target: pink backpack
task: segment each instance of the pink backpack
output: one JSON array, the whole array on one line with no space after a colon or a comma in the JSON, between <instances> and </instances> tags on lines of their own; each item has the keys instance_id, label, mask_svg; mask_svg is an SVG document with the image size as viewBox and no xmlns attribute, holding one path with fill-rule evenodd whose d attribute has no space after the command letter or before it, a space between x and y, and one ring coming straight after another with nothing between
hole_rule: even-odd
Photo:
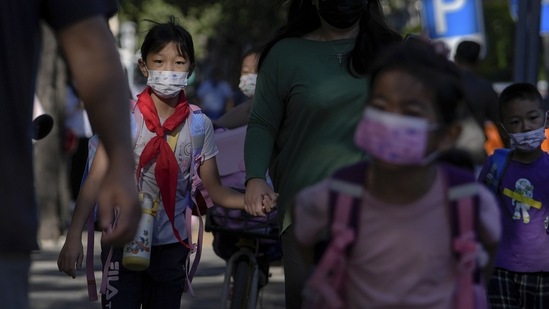
<instances>
[{"instance_id":1,"label":"pink backpack","mask_svg":"<svg viewBox=\"0 0 549 309\"><path fill-rule=\"evenodd\" d=\"M313 273L307 281L304 291L304 309L344 308L344 302L342 297L345 284L346 262L355 240L361 203L364 177L367 167L367 162L361 162L342 169L335 173L331 178L329 198L331 215L331 226L328 239L316 248L319 259ZM478 222L478 204L477 185L473 175L467 171L450 165L443 165L447 178L447 198L449 205L453 238L452 247L458 261L458 276L456 284L456 292L454 296L454 309L483 309L488 308L480 269L476 262L479 245L476 233Z\"/></svg>"}]
</instances>

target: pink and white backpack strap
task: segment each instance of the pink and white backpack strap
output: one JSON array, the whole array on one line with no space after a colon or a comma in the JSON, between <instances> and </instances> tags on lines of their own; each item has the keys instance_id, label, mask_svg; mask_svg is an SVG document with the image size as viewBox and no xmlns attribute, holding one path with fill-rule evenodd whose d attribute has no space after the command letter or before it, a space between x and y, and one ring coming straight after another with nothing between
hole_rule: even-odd
<instances>
[{"instance_id":1,"label":"pink and white backpack strap","mask_svg":"<svg viewBox=\"0 0 549 309\"><path fill-rule=\"evenodd\" d=\"M452 244L454 252L458 253L458 270L454 306L456 309L487 308L486 300L482 293L475 292L476 286L474 282L474 273L477 267L477 259L480 249L476 236L474 223L476 218L475 213L475 199L478 191L478 187L476 183L468 183L452 187L448 191L448 198L453 208L456 232Z\"/></svg>"},{"instance_id":2,"label":"pink and white backpack strap","mask_svg":"<svg viewBox=\"0 0 549 309\"><path fill-rule=\"evenodd\" d=\"M93 213L88 217L87 224L87 238L86 261L86 275L89 301L94 301L98 300L97 287L95 275L94 270L94 237L95 231L94 226L96 215L96 207L94 207ZM96 134L89 139L88 144L88 156L82 180L82 185L86 178L90 169L98 147L99 143L99 138Z\"/></svg>"},{"instance_id":3,"label":"pink and white backpack strap","mask_svg":"<svg viewBox=\"0 0 549 309\"><path fill-rule=\"evenodd\" d=\"M213 202L210 197L199 175L199 168L202 164L204 160L202 153L203 146L205 138L205 125L202 112L198 106L190 104L191 113L189 117L190 121L189 126L192 148L191 173L190 177L191 183L190 197L194 206L197 207L199 227L198 230L197 242L193 244L192 237L192 212L190 208L186 213L186 226L188 233L189 243L191 246L189 254L187 258L187 267L186 290L194 298L194 291L191 284L198 267L201 257L203 241L204 224L202 216L197 205L196 196L198 190L202 196L208 208L213 206ZM191 264L191 254L196 254L193 260Z\"/></svg>"},{"instance_id":4,"label":"pink and white backpack strap","mask_svg":"<svg viewBox=\"0 0 549 309\"><path fill-rule=\"evenodd\" d=\"M355 241L356 235L355 227L350 224L351 218L355 215L362 196L362 187L357 184L333 179L330 185L331 189L336 193L332 224L331 227L331 239L314 272L308 280L305 291L307 302L304 308L343 308L344 302L340 295L341 290L345 282L345 275L347 268L348 253L347 251L350 245ZM321 299L321 303L313 304L309 302ZM321 298L310 294L322 295Z\"/></svg>"},{"instance_id":5,"label":"pink and white backpack strap","mask_svg":"<svg viewBox=\"0 0 549 309\"><path fill-rule=\"evenodd\" d=\"M86 273L88 293L89 301L98 301L97 287L95 275L94 270L94 232L94 216L90 215L87 222L87 233L88 231L87 240L86 263Z\"/></svg>"}]
</instances>

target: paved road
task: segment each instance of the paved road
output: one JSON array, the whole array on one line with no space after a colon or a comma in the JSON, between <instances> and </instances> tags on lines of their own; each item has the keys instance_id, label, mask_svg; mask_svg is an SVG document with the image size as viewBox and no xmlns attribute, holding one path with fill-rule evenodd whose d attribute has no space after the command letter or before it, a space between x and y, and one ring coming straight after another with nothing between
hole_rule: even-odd
<instances>
[{"instance_id":1,"label":"paved road","mask_svg":"<svg viewBox=\"0 0 549 309\"><path fill-rule=\"evenodd\" d=\"M33 255L33 264L31 268L30 283L30 309L101 309L100 302L88 302L85 272L84 268L79 272L77 278L73 279L59 272L56 264L58 253L63 243L62 239L57 243L42 243L42 250ZM206 233L202 259L195 278L192 282L197 298L193 299L187 294L183 295L181 308L194 308L199 309L220 308L220 298L222 291L222 284L224 276L225 262L215 255L211 247L211 234ZM281 266L271 266L272 276L267 286L263 289L261 303L257 308L272 309L279 309L284 308L283 275ZM98 285L100 285L101 272L99 255L100 249L96 246L94 266ZM95 244L99 239L97 232Z\"/></svg>"}]
</instances>

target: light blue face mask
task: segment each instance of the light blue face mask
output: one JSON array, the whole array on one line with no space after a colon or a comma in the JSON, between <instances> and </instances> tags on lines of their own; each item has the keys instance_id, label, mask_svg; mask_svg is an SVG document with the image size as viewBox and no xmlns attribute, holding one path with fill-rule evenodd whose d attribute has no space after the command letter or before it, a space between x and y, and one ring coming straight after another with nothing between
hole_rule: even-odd
<instances>
[{"instance_id":1,"label":"light blue face mask","mask_svg":"<svg viewBox=\"0 0 549 309\"><path fill-rule=\"evenodd\" d=\"M537 129L530 131L526 132L514 133L508 133L504 126L504 129L510 137L510 142L511 148L520 150L524 152L530 152L534 151L539 148L546 137L545 134L545 130L547 118L547 112L545 115L546 119L543 126Z\"/></svg>"},{"instance_id":2,"label":"light blue face mask","mask_svg":"<svg viewBox=\"0 0 549 309\"><path fill-rule=\"evenodd\" d=\"M149 85L157 96L164 99L172 98L178 95L187 85L187 78L188 72L162 71L148 70L148 74L147 85Z\"/></svg>"}]
</instances>

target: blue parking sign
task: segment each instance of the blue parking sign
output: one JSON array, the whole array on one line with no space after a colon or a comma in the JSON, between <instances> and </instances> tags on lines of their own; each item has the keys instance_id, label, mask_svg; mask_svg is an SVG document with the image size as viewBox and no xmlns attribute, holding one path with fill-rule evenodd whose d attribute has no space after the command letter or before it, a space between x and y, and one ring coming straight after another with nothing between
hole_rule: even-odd
<instances>
[{"instance_id":1,"label":"blue parking sign","mask_svg":"<svg viewBox=\"0 0 549 309\"><path fill-rule=\"evenodd\" d=\"M423 18L424 28L427 29L430 38L435 39L479 35L484 36L484 31L481 4L480 0L425 0L423 7Z\"/></svg>"},{"instance_id":2,"label":"blue parking sign","mask_svg":"<svg viewBox=\"0 0 549 309\"><path fill-rule=\"evenodd\" d=\"M549 33L549 0L542 0L541 15L540 28L540 32L541 34L545 34Z\"/></svg>"}]
</instances>

